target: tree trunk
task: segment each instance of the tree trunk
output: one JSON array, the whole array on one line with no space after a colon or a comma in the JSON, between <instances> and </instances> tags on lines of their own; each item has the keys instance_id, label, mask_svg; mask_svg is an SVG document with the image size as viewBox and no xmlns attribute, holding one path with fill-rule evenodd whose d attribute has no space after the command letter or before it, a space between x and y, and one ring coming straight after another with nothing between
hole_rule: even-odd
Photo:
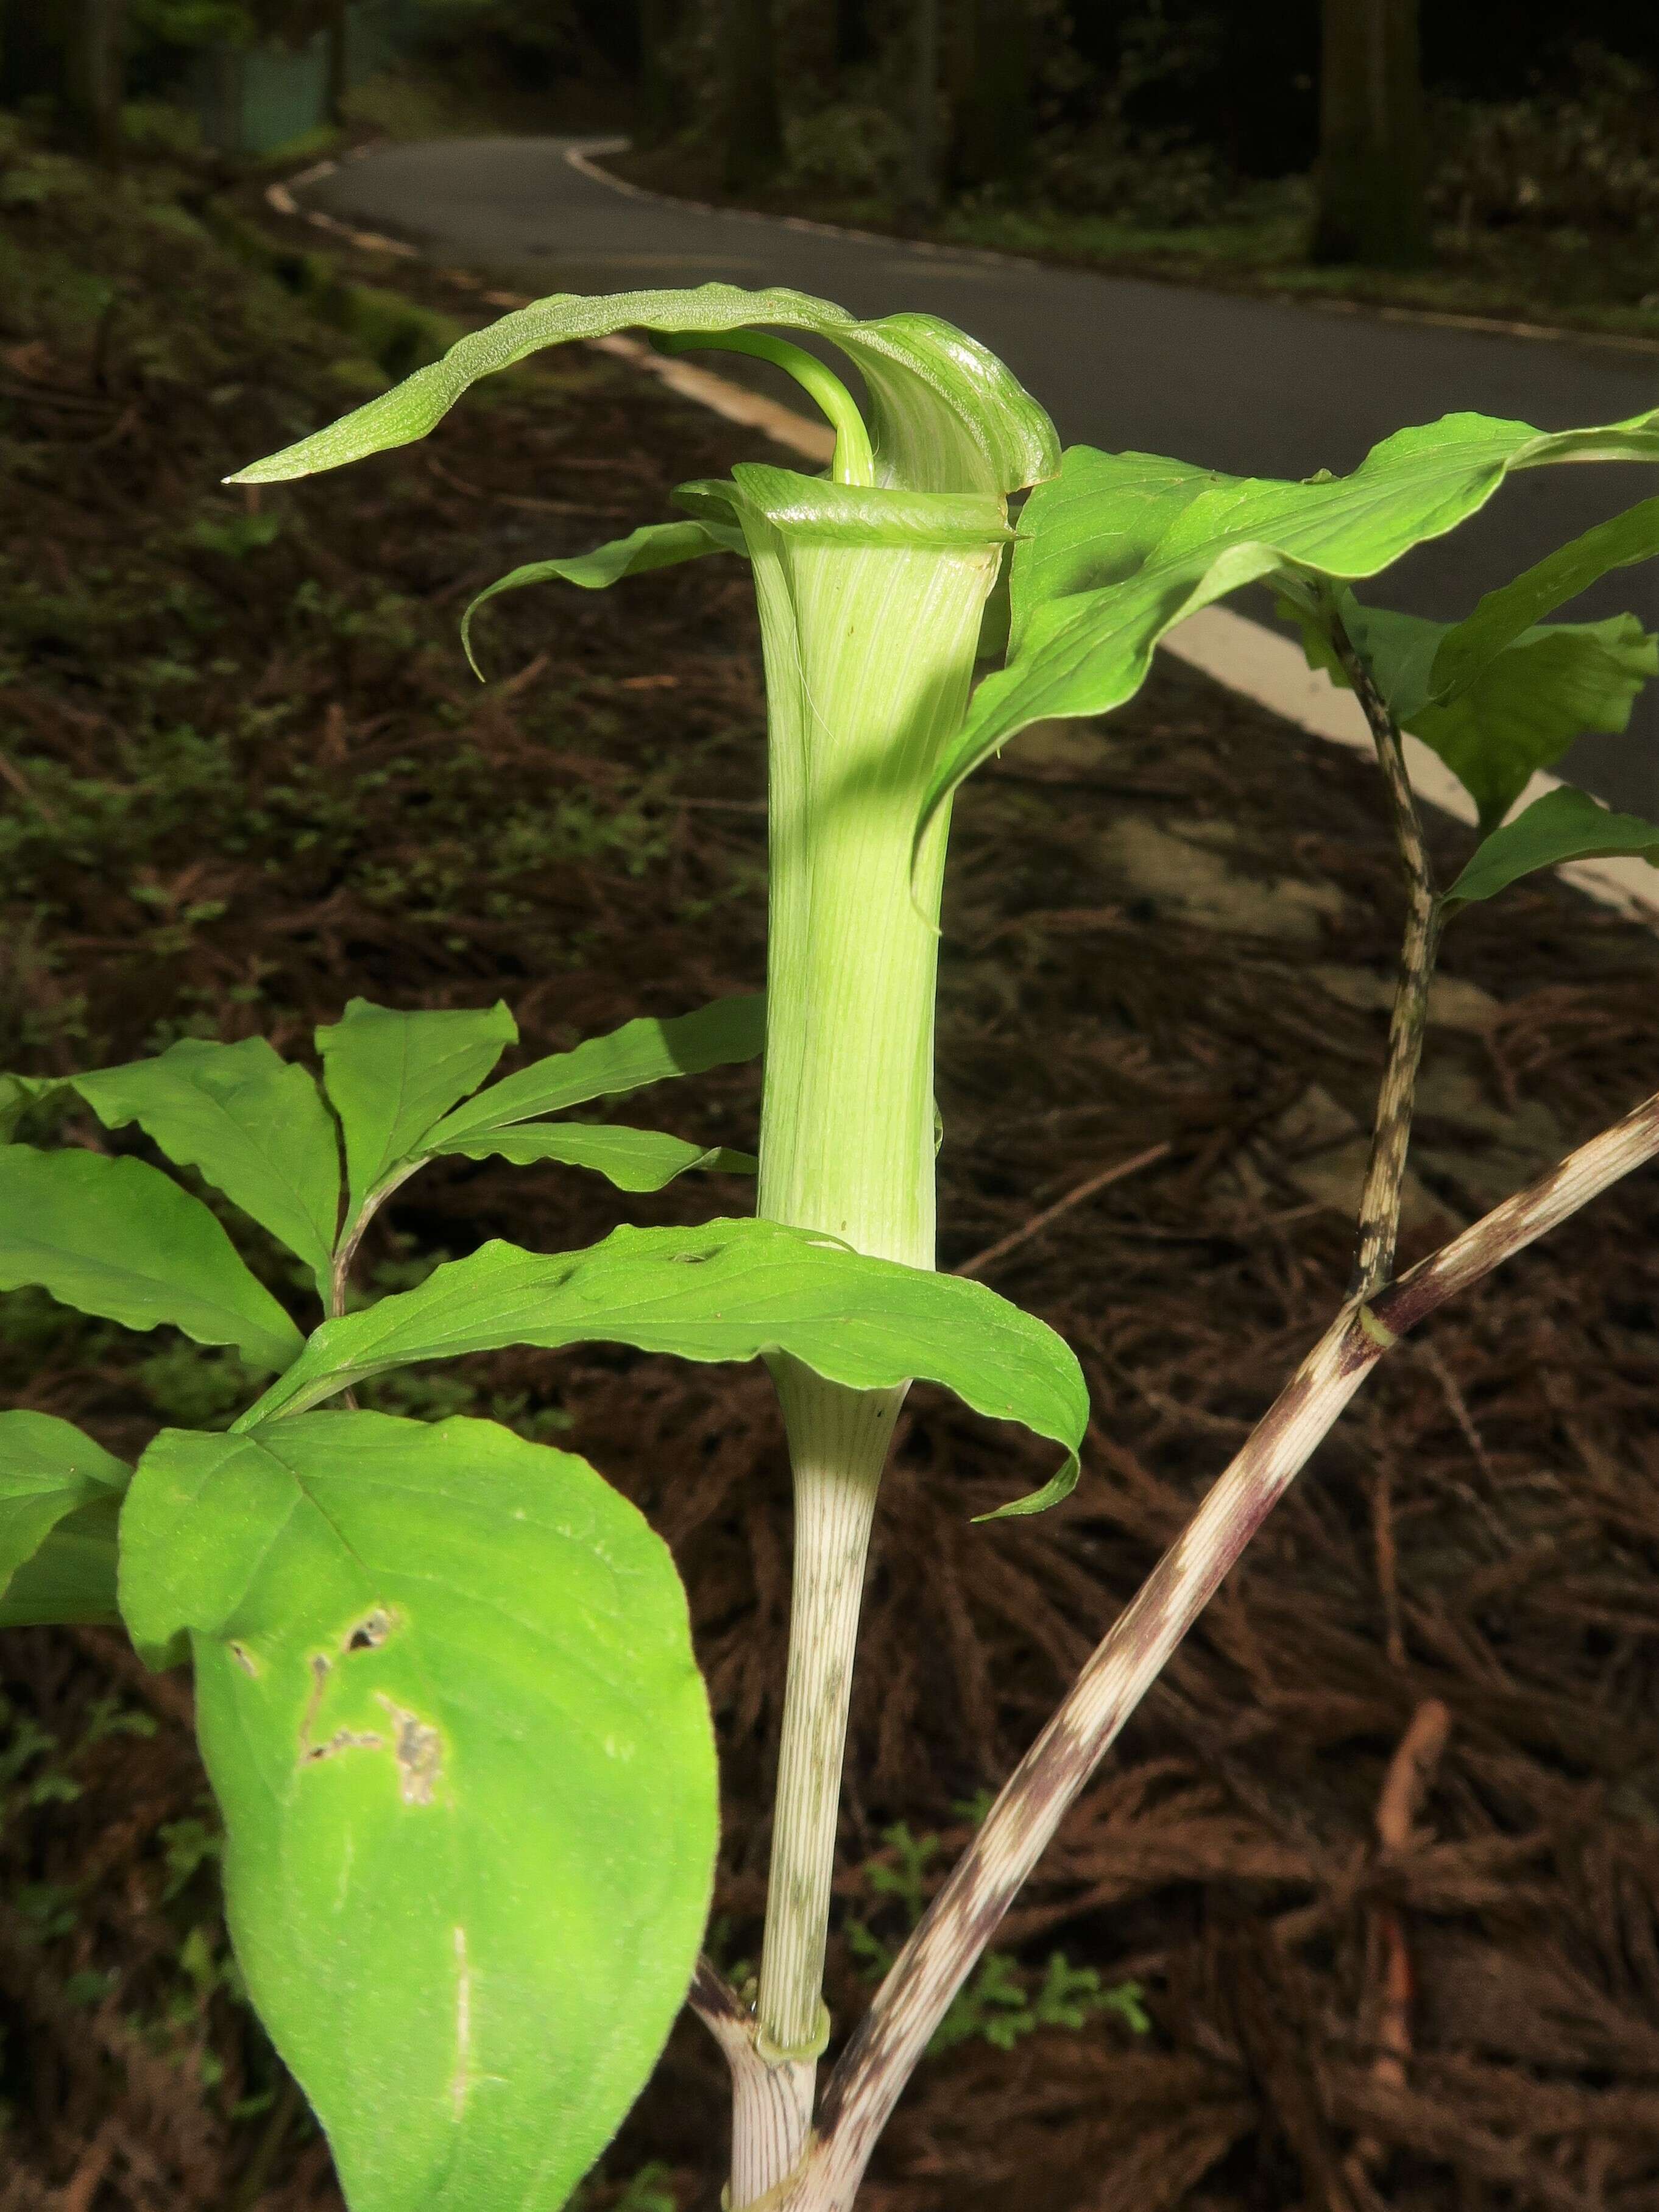
<instances>
[{"instance_id":1,"label":"tree trunk","mask_svg":"<svg viewBox=\"0 0 1659 2212\"><path fill-rule=\"evenodd\" d=\"M1029 0L964 0L960 9L953 72L954 89L951 170L952 183L960 187L1019 184L1027 167L1030 138L1030 49Z\"/></svg>"},{"instance_id":2,"label":"tree trunk","mask_svg":"<svg viewBox=\"0 0 1659 2212\"><path fill-rule=\"evenodd\" d=\"M1416 0L1323 0L1318 217L1313 249L1316 260L1407 266L1426 258L1429 243L1425 198L1427 154Z\"/></svg>"},{"instance_id":3,"label":"tree trunk","mask_svg":"<svg viewBox=\"0 0 1659 2212\"><path fill-rule=\"evenodd\" d=\"M833 13L834 65L837 72L860 66L872 58L876 49L869 19L868 0L835 0Z\"/></svg>"},{"instance_id":4,"label":"tree trunk","mask_svg":"<svg viewBox=\"0 0 1659 2212\"><path fill-rule=\"evenodd\" d=\"M827 106L838 96L840 68L840 26L836 9L823 0L775 0L775 67L780 82L791 88L793 97L787 104L808 111Z\"/></svg>"},{"instance_id":5,"label":"tree trunk","mask_svg":"<svg viewBox=\"0 0 1659 2212\"><path fill-rule=\"evenodd\" d=\"M640 136L647 144L659 144L672 137L684 120L681 86L669 57L678 19L678 0L640 0Z\"/></svg>"},{"instance_id":6,"label":"tree trunk","mask_svg":"<svg viewBox=\"0 0 1659 2212\"><path fill-rule=\"evenodd\" d=\"M348 0L330 0L325 27L326 42L324 106L326 122L338 126L344 121L343 106L349 87Z\"/></svg>"},{"instance_id":7,"label":"tree trunk","mask_svg":"<svg viewBox=\"0 0 1659 2212\"><path fill-rule=\"evenodd\" d=\"M908 195L913 215L924 221L937 212L939 198L939 0L913 0L914 64L911 173Z\"/></svg>"},{"instance_id":8,"label":"tree trunk","mask_svg":"<svg viewBox=\"0 0 1659 2212\"><path fill-rule=\"evenodd\" d=\"M80 0L69 57L69 102L87 144L100 161L112 163L118 159L121 148L121 108L125 87L124 22L126 0Z\"/></svg>"},{"instance_id":9,"label":"tree trunk","mask_svg":"<svg viewBox=\"0 0 1659 2212\"><path fill-rule=\"evenodd\" d=\"M724 180L728 189L740 191L763 180L778 167L782 157L782 133L777 88L771 0L723 0L722 23L725 159Z\"/></svg>"}]
</instances>

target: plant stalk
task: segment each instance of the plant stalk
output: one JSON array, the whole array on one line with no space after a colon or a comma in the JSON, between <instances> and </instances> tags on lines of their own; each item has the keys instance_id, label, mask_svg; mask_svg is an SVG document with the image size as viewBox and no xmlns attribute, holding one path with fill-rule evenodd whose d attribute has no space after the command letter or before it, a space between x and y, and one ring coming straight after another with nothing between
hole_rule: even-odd
<instances>
[{"instance_id":1,"label":"plant stalk","mask_svg":"<svg viewBox=\"0 0 1659 2212\"><path fill-rule=\"evenodd\" d=\"M1383 1078L1379 1090L1371 1145L1359 1206L1358 1248L1350 1297L1364 1302L1390 1278L1394 1267L1418 1073L1426 1028L1428 1001L1443 915L1405 760L1401 732L1364 656L1354 644L1330 594L1325 594L1323 611L1334 648L1370 725L1388 799L1390 819L1407 888L1407 905L1398 981L1391 1014Z\"/></svg>"},{"instance_id":2,"label":"plant stalk","mask_svg":"<svg viewBox=\"0 0 1659 2212\"><path fill-rule=\"evenodd\" d=\"M934 825L913 866L914 828L933 766L964 713L984 600L994 580L1003 532L998 502L969 514L945 501L922 526L899 520L874 544L800 526L791 516L796 480L777 476L777 507L764 504L769 472L741 472L766 659L770 772L768 1027L757 1208L761 1217L827 1233L867 1254L928 1269L935 1262L933 1013L945 823ZM843 1753L866 1562L880 1476L903 1392L855 1393L781 1358L773 1363L793 1461L796 1520L794 1589L769 1889L754 2039L760 2062L787 2073L787 2095L735 2097L732 2205L738 2208L785 2182L806 2148L817 2061L829 2030L821 1996Z\"/></svg>"},{"instance_id":3,"label":"plant stalk","mask_svg":"<svg viewBox=\"0 0 1659 2212\"><path fill-rule=\"evenodd\" d=\"M1348 1302L1099 1646L1014 1774L887 1976L826 2089L813 2146L799 2179L782 2197L779 2212L848 2212L880 2132L942 2018L1069 1808L1230 1569L1366 1377L1408 1330L1638 1168L1659 1157L1658 1092L1382 1291L1372 1303Z\"/></svg>"},{"instance_id":4,"label":"plant stalk","mask_svg":"<svg viewBox=\"0 0 1659 2212\"><path fill-rule=\"evenodd\" d=\"M796 1497L791 1639L775 1814L773 1855L757 2008L757 2045L768 2061L815 2058L823 2039L821 1992L850 1680L877 1492L903 1391L864 1392L824 1387L808 1370L779 1361L773 1370L785 1413Z\"/></svg>"},{"instance_id":5,"label":"plant stalk","mask_svg":"<svg viewBox=\"0 0 1659 2212\"><path fill-rule=\"evenodd\" d=\"M768 2175L789 2176L796 2166L811 2124L814 2064L769 2064L757 2055L754 2015L707 1957L699 1961L687 2001L718 2043L728 2063L732 2086L734 2154L728 2201L733 2206L750 2206L777 2185Z\"/></svg>"}]
</instances>

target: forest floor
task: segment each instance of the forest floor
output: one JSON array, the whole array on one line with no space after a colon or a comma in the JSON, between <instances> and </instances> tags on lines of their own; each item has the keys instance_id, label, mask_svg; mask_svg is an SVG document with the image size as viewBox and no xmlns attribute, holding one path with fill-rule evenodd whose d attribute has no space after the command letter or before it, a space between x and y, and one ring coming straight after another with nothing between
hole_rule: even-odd
<instances>
[{"instance_id":1,"label":"forest floor","mask_svg":"<svg viewBox=\"0 0 1659 2212\"><path fill-rule=\"evenodd\" d=\"M753 443L597 354L573 349L477 391L429 442L252 501L218 480L385 382L368 356L214 240L188 177L95 178L17 139L0 149L0 1066L48 1073L123 1060L184 1035L265 1035L293 1054L355 994L403 1006L510 1003L532 1057L642 1012L671 1013L760 981L764 935L763 706L746 574L712 561L601 594L517 595L480 621L489 685L466 672L454 627L469 595L520 560L578 550L663 514L674 482L722 472ZM1065 1826L945 2049L919 2072L872 2172L872 2211L1288 2212L1648 2212L1659 2185L1659 1177L1638 1176L1456 1307L1384 1366L1249 1555ZM880 1518L851 1739L829 1991L838 2031L1079 1663L1334 1310L1348 1273L1351 1204L1381 1053L1401 895L1368 766L1167 664L1108 724L1037 733L962 795L945 918L939 1048L944 1267L1004 1247L984 1278L1063 1331L1084 1359L1097 1408L1076 1495L1042 1519L971 1524L1048 1471L1042 1452L919 1389L907 1408ZM325 2150L241 1999L217 1906L217 1825L191 1739L187 1680L148 1674L112 1633L24 1632L0 1637L0 2212L324 2212L338 2203ZM404 1376L379 1402L418 1415L476 1408L581 1449L653 1517L685 1573L721 1745L726 1823L713 1942L729 1967L757 1946L787 1589L788 1504L779 1425L764 1376L589 1348L502 1353ZM1554 884L1535 881L1455 925L1432 1012L1407 1257L1650 1091L1659 943ZM0 1398L67 1415L130 1455L161 1422L222 1426L249 1389L228 1356L78 1318L24 1291L0 1299ZM626 1199L569 1173L459 1163L375 1224L375 1281L400 1288L495 1232L549 1249L745 1203L735 1182ZM719 2059L689 2019L585 2197L595 2212L715 2212L725 2128ZM755 1079L710 1074L654 1110L658 1125L736 1145L753 1137ZM1437 1702L1449 1730L1406 1830L1377 1835L1401 1742ZM1102 1170L1161 1143L1168 1152L1035 1234L1035 1216Z\"/></svg>"}]
</instances>

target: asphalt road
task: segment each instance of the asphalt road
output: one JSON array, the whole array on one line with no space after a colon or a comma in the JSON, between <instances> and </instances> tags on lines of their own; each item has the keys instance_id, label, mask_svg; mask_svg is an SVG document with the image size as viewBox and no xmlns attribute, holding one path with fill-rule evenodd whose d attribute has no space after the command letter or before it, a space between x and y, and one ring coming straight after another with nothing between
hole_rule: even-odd
<instances>
[{"instance_id":1,"label":"asphalt road","mask_svg":"<svg viewBox=\"0 0 1659 2212\"><path fill-rule=\"evenodd\" d=\"M1230 472L1303 477L1324 466L1343 473L1392 429L1465 408L1557 428L1614 421L1659 403L1659 353L1586 338L1543 339L1218 294L1130 278L818 231L777 219L633 197L582 173L565 158L571 139L446 140L379 149L305 187L307 203L535 291L607 291L720 280L752 287L787 283L871 316L905 308L938 313L992 346L1049 408L1066 441L1167 453ZM1465 613L1482 592L1605 515L1657 489L1651 468L1601 465L1540 469L1515 477L1482 515L1449 538L1419 549L1370 589L1374 599L1444 619ZM1659 817L1659 702L1648 699L1630 738L1582 741L1565 771L1611 801ZM1585 619L1632 607L1659 629L1659 568L1615 574L1570 611ZM771 371L732 362L730 372L763 380Z\"/></svg>"}]
</instances>

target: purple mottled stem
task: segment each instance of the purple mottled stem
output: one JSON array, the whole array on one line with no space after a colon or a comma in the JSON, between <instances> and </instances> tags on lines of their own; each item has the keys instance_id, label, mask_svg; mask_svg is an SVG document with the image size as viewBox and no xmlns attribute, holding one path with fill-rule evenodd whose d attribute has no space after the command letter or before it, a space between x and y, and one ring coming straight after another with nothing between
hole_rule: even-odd
<instances>
[{"instance_id":1,"label":"purple mottled stem","mask_svg":"<svg viewBox=\"0 0 1659 2212\"><path fill-rule=\"evenodd\" d=\"M1369 1305L1350 1302L1312 1352L1096 1652L997 1800L985 1822L896 1962L828 2084L811 2153L799 2179L782 2198L783 2212L846 2212L896 2099L949 2006L1074 1799L1240 1553L1376 1364L1410 1328L1659 1152L1658 1093L1381 1292Z\"/></svg>"},{"instance_id":2,"label":"purple mottled stem","mask_svg":"<svg viewBox=\"0 0 1659 2212\"><path fill-rule=\"evenodd\" d=\"M1407 891L1407 909L1382 1081L1379 1090L1371 1147L1359 1203L1358 1243L1351 1295L1360 1301L1372 1297L1390 1275L1394 1266L1418 1073L1427 1021L1428 996L1442 919L1430 860L1407 771L1400 727L1364 658L1353 643L1332 599L1324 611L1332 643L1371 730Z\"/></svg>"}]
</instances>

